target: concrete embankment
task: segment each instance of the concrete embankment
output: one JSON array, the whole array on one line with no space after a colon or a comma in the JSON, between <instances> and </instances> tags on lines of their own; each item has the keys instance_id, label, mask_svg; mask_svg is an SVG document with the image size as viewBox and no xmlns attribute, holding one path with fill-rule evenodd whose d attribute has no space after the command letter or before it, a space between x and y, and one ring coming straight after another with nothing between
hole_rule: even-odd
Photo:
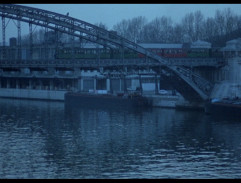
<instances>
[{"instance_id":1,"label":"concrete embankment","mask_svg":"<svg viewBox=\"0 0 241 183\"><path fill-rule=\"evenodd\" d=\"M39 90L21 89L9 89L1 88L0 91L0 97L9 98L15 98L30 99L47 100L53 100L64 101L64 95L67 91L46 90Z\"/></svg>"},{"instance_id":2,"label":"concrete embankment","mask_svg":"<svg viewBox=\"0 0 241 183\"><path fill-rule=\"evenodd\" d=\"M67 91L68 90L61 90L63 91L57 90L41 90L25 89L1 88L0 91L0 97L5 98L13 98L24 99L43 100L47 100L64 101L64 96ZM186 102L185 104L185 100L181 96L161 95L147 94L149 95L143 95L145 96L150 100L152 101L152 106L154 107L175 108L180 108L193 109L201 106L193 105L192 105Z\"/></svg>"},{"instance_id":3,"label":"concrete embankment","mask_svg":"<svg viewBox=\"0 0 241 183\"><path fill-rule=\"evenodd\" d=\"M146 97L150 100L152 100L152 106L155 107L160 107L175 108L176 106L176 104L179 99L179 97L178 96L162 95L145 95L145 97Z\"/></svg>"}]
</instances>

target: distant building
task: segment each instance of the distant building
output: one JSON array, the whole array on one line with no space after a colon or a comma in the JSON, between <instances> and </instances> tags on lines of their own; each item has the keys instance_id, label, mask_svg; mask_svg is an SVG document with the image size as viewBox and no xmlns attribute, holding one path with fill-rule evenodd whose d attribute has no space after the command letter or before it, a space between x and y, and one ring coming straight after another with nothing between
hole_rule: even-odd
<instances>
[{"instance_id":1,"label":"distant building","mask_svg":"<svg viewBox=\"0 0 241 183\"><path fill-rule=\"evenodd\" d=\"M204 41L198 40L194 42L192 42L190 47L193 48L201 48L210 49L211 47L211 43Z\"/></svg>"},{"instance_id":2,"label":"distant building","mask_svg":"<svg viewBox=\"0 0 241 183\"><path fill-rule=\"evenodd\" d=\"M238 39L231 40L226 42L226 46L221 49L221 50L223 53L225 57L230 57L241 56L241 38L236 38Z\"/></svg>"},{"instance_id":3,"label":"distant building","mask_svg":"<svg viewBox=\"0 0 241 183\"><path fill-rule=\"evenodd\" d=\"M169 44L163 43L140 43L139 45L147 49L160 49L158 48L167 49L171 49L175 48L175 49L179 48L180 49L182 48L182 44L175 44L167 43Z\"/></svg>"}]
</instances>

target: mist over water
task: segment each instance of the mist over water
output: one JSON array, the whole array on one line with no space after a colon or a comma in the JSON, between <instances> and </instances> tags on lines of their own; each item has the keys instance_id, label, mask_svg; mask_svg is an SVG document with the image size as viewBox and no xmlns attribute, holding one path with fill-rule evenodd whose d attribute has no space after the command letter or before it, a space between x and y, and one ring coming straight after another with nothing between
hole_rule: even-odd
<instances>
[{"instance_id":1,"label":"mist over water","mask_svg":"<svg viewBox=\"0 0 241 183\"><path fill-rule=\"evenodd\" d=\"M241 128L240 121L229 119L220 119L210 116L198 111L180 111L173 109L154 108L149 110L121 110L77 108L65 108L64 103L60 102L32 101L26 100L0 99L0 178L124 178L241 178Z\"/></svg>"},{"instance_id":2,"label":"mist over water","mask_svg":"<svg viewBox=\"0 0 241 183\"><path fill-rule=\"evenodd\" d=\"M225 77L223 81L215 84L214 88L211 95L211 98L233 98L237 97L241 98L241 73L240 61L241 61L239 57L233 57L235 58L230 58L228 62L228 65L223 68L223 74Z\"/></svg>"}]
</instances>

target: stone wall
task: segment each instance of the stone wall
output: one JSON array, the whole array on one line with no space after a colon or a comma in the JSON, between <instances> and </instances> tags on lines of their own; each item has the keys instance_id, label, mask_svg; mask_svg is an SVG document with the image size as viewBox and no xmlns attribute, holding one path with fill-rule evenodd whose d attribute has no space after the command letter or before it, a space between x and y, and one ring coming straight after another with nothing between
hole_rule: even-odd
<instances>
[{"instance_id":1,"label":"stone wall","mask_svg":"<svg viewBox=\"0 0 241 183\"><path fill-rule=\"evenodd\" d=\"M64 94L67 92L65 91L44 90L40 90L22 89L14 89L4 88L0 88L0 97L15 98L33 99L48 100L57 100L64 101Z\"/></svg>"}]
</instances>

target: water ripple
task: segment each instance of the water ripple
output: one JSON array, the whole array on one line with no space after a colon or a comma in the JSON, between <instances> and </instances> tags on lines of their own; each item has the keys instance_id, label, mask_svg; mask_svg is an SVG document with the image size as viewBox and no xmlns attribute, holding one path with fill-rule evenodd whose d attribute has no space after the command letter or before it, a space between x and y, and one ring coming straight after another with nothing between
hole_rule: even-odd
<instances>
[{"instance_id":1,"label":"water ripple","mask_svg":"<svg viewBox=\"0 0 241 183\"><path fill-rule=\"evenodd\" d=\"M133 178L204 178L241 178L241 125L231 121L215 121L201 112L183 111L178 111L171 109L155 109L148 111L122 111L81 108L83 109L66 109L63 103L59 102L26 101L19 100L1 99L0 104L0 177L9 179L16 178L85 178L116 178L120 179Z\"/></svg>"}]
</instances>

